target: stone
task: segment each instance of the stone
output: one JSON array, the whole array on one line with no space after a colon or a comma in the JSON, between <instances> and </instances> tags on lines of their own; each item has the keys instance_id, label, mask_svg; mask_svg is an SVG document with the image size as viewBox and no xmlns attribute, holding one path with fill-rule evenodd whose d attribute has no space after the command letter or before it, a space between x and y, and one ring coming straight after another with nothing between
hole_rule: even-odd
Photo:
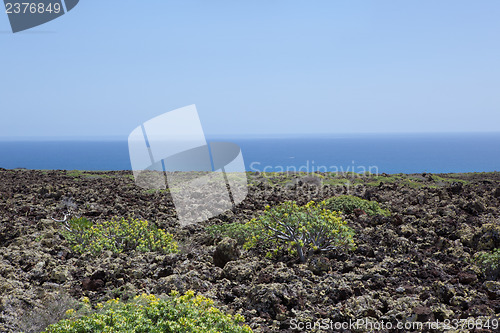
<instances>
[{"instance_id":1,"label":"stone","mask_svg":"<svg viewBox=\"0 0 500 333\"><path fill-rule=\"evenodd\" d=\"M471 284L477 281L477 275L474 273L464 272L460 272L458 275L458 276L460 283L465 284Z\"/></svg>"},{"instance_id":2,"label":"stone","mask_svg":"<svg viewBox=\"0 0 500 333\"><path fill-rule=\"evenodd\" d=\"M63 283L71 279L71 275L67 267L63 266L56 266L50 275L50 279L55 281L59 283Z\"/></svg>"},{"instance_id":3,"label":"stone","mask_svg":"<svg viewBox=\"0 0 500 333\"><path fill-rule=\"evenodd\" d=\"M430 319L432 314L432 310L429 307L425 306L418 306L413 309L413 313L414 313L416 317L416 321L422 322L426 322Z\"/></svg>"},{"instance_id":4,"label":"stone","mask_svg":"<svg viewBox=\"0 0 500 333\"><path fill-rule=\"evenodd\" d=\"M308 263L308 269L312 271L315 275L320 275L327 272L331 269L331 264L329 259L325 257L315 257L311 259L310 259Z\"/></svg>"},{"instance_id":5,"label":"stone","mask_svg":"<svg viewBox=\"0 0 500 333\"><path fill-rule=\"evenodd\" d=\"M41 219L39 223L41 223L39 224L45 228L57 228L60 222L57 222L51 219Z\"/></svg>"},{"instance_id":6,"label":"stone","mask_svg":"<svg viewBox=\"0 0 500 333\"><path fill-rule=\"evenodd\" d=\"M404 293L405 292L405 288L403 287L398 287L396 290L397 293Z\"/></svg>"},{"instance_id":7,"label":"stone","mask_svg":"<svg viewBox=\"0 0 500 333\"><path fill-rule=\"evenodd\" d=\"M260 263L253 261L244 261L240 259L240 260L228 262L224 267L223 272L223 277L224 277L230 280L234 280L240 282L250 280L256 271Z\"/></svg>"},{"instance_id":8,"label":"stone","mask_svg":"<svg viewBox=\"0 0 500 333\"><path fill-rule=\"evenodd\" d=\"M236 260L240 257L240 251L237 244L237 241L229 237L225 237L217 246L215 251L213 255L214 265L219 266L217 267L223 268L228 262Z\"/></svg>"},{"instance_id":9,"label":"stone","mask_svg":"<svg viewBox=\"0 0 500 333\"><path fill-rule=\"evenodd\" d=\"M435 305L431 306L431 309L433 313L436 320L443 321L448 319L452 319L454 316L454 312L451 310L445 305L440 303Z\"/></svg>"}]
</instances>

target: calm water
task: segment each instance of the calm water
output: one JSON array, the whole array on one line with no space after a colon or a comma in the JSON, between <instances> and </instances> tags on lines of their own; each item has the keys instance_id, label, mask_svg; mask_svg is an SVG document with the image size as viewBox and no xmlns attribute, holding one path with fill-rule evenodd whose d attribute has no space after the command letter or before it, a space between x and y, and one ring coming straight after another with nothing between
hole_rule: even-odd
<instances>
[{"instance_id":1,"label":"calm water","mask_svg":"<svg viewBox=\"0 0 500 333\"><path fill-rule=\"evenodd\" d=\"M349 171L362 172L366 170L390 173L409 173L430 172L434 173L500 171L500 133L489 134L461 134L349 135L333 137L318 137L261 139L257 138L219 139L211 141L228 141L240 144L248 171L284 171L288 170L313 171ZM14 142L6 141L0 142L0 167L7 168L87 170L131 170L127 142L123 141L64 141L58 142L38 141Z\"/></svg>"}]
</instances>

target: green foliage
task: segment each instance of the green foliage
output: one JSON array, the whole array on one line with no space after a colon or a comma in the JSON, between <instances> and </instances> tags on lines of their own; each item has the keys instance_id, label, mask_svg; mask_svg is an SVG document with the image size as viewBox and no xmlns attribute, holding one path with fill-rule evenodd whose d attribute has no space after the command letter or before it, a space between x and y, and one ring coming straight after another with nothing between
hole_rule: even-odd
<instances>
[{"instance_id":1,"label":"green foliage","mask_svg":"<svg viewBox=\"0 0 500 333\"><path fill-rule=\"evenodd\" d=\"M482 267L486 270L498 270L500 267L500 248L498 248L490 252L484 252L476 255L476 259Z\"/></svg>"},{"instance_id":2,"label":"green foliage","mask_svg":"<svg viewBox=\"0 0 500 333\"><path fill-rule=\"evenodd\" d=\"M375 215L390 216L390 212L386 209L382 209L378 203L374 201L365 200L358 197L347 195L343 195L341 196L333 197L327 200L326 201L326 208L333 211L337 211L342 212L346 214L351 214L357 209L363 211L367 214L371 216Z\"/></svg>"},{"instance_id":3,"label":"green foliage","mask_svg":"<svg viewBox=\"0 0 500 333\"><path fill-rule=\"evenodd\" d=\"M470 184L469 183L469 182L465 180L462 179L452 178L453 175L457 175L455 174L450 174L444 175L447 177L443 177L433 174L432 177L434 181L434 182L439 183L448 184L457 183L461 183L464 185Z\"/></svg>"},{"instance_id":4,"label":"green foliage","mask_svg":"<svg viewBox=\"0 0 500 333\"><path fill-rule=\"evenodd\" d=\"M253 331L246 325L242 325L244 318L238 314L233 316L222 313L219 309L213 306L213 301L200 295L195 296L193 291L189 291L180 297L177 292L172 292L170 297L161 299L153 295L144 294L136 297L130 302L124 303L115 298L103 304L96 304L97 311L89 311L90 307L88 299L84 300L84 306L81 311L67 310L68 318L48 327L45 333L65 333L98 332L129 333L137 332L146 333L150 332L201 333L249 333Z\"/></svg>"},{"instance_id":5,"label":"green foliage","mask_svg":"<svg viewBox=\"0 0 500 333\"><path fill-rule=\"evenodd\" d=\"M179 251L177 244L173 239L173 235L157 228L154 224L148 222L148 221L136 219L114 218L110 221L94 224L83 217L77 219L73 219L68 222L68 230L64 232L64 236L72 245L72 249L80 253L89 252L95 255L99 255L102 251L109 250L115 253L119 253L130 250L136 250L144 252L153 251L164 253L171 253Z\"/></svg>"},{"instance_id":6,"label":"green foliage","mask_svg":"<svg viewBox=\"0 0 500 333\"><path fill-rule=\"evenodd\" d=\"M82 171L78 170L72 170L70 171L66 171L66 175L70 177L75 178L80 177L83 173Z\"/></svg>"},{"instance_id":7,"label":"green foliage","mask_svg":"<svg viewBox=\"0 0 500 333\"><path fill-rule=\"evenodd\" d=\"M92 172L80 170L73 170L69 171L66 171L66 175L70 177L74 178L77 180L80 178L115 178L114 174L109 174L105 171L99 172Z\"/></svg>"},{"instance_id":8,"label":"green foliage","mask_svg":"<svg viewBox=\"0 0 500 333\"><path fill-rule=\"evenodd\" d=\"M241 246L243 244L254 235L255 231L249 224L242 223L238 222L233 222L220 225L215 225L209 226L205 229L212 237L216 238L220 238L229 237L236 240Z\"/></svg>"},{"instance_id":9,"label":"green foliage","mask_svg":"<svg viewBox=\"0 0 500 333\"><path fill-rule=\"evenodd\" d=\"M287 249L292 255L298 255L301 261L305 262L305 256L310 250L323 252L337 249L341 250L354 248L353 231L341 217L339 213L328 210L323 202L317 204L312 201L304 206L299 206L294 202L287 202L272 208L267 206L265 212L259 217L248 222L246 227L250 230L252 237L248 239L244 246L248 248L256 247L269 249L268 256L282 249Z\"/></svg>"},{"instance_id":10,"label":"green foliage","mask_svg":"<svg viewBox=\"0 0 500 333\"><path fill-rule=\"evenodd\" d=\"M84 217L80 217L82 218L72 218L68 223L71 229L77 231L75 230L82 231L88 229L91 227L92 227L93 223L86 218Z\"/></svg>"},{"instance_id":11,"label":"green foliage","mask_svg":"<svg viewBox=\"0 0 500 333\"><path fill-rule=\"evenodd\" d=\"M354 247L353 230L349 228L338 212L327 210L324 202L318 203L311 202L304 206L299 206L294 202L286 202L271 209L268 205L265 212L259 217L244 224L237 222L207 227L208 233L215 237L229 237L235 239L247 249L256 248L268 250L267 256L271 256L284 249L294 255L298 255L301 261L305 261L305 256L310 250L323 252L335 249L350 249Z\"/></svg>"},{"instance_id":12,"label":"green foliage","mask_svg":"<svg viewBox=\"0 0 500 333\"><path fill-rule=\"evenodd\" d=\"M144 189L145 193L149 194L164 193L169 193L170 191L170 189L147 189L149 190L145 190Z\"/></svg>"}]
</instances>

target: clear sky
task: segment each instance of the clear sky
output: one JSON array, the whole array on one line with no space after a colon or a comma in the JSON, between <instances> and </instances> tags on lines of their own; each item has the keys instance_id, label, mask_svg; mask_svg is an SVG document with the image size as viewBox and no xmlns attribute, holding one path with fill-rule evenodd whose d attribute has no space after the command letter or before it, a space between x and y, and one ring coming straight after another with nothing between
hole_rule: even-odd
<instances>
[{"instance_id":1,"label":"clear sky","mask_svg":"<svg viewBox=\"0 0 500 333\"><path fill-rule=\"evenodd\" d=\"M196 103L206 133L210 135L249 134L381 132L500 131L500 0L416 0L412 1L390 0L353 1L317 0L206 0L150 1L113 0L97 1L83 0L71 12L51 22L28 31L12 35L6 14L0 12L0 137L115 136L126 138L133 129L145 121L170 110Z\"/></svg>"}]
</instances>

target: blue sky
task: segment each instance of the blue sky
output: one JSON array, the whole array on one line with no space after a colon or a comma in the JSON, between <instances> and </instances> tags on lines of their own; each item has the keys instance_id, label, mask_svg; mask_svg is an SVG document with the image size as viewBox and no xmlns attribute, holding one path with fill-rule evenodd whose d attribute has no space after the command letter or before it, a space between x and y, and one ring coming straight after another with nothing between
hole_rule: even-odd
<instances>
[{"instance_id":1,"label":"blue sky","mask_svg":"<svg viewBox=\"0 0 500 333\"><path fill-rule=\"evenodd\" d=\"M26 32L12 35L6 14L0 13L0 61L2 68L0 79L0 137L93 137L112 136L126 138L133 129L145 121L170 110L196 103L207 135L248 134L254 135L304 133L389 132L425 132L500 131L500 2L496 0L355 1L235 0L129 1L120 0L82 1L74 10L58 19Z\"/></svg>"}]
</instances>

